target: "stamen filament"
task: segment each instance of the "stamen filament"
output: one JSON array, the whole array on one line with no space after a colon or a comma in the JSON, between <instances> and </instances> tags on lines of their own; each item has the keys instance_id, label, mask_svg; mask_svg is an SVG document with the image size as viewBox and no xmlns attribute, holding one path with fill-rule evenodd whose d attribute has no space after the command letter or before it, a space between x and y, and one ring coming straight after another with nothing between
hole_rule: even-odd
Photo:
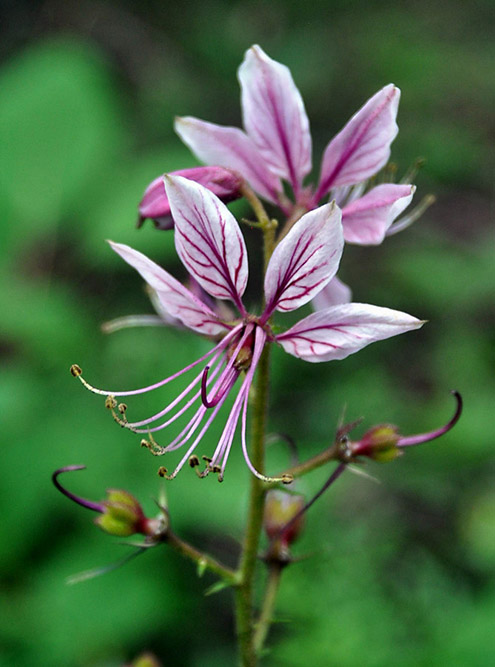
<instances>
[{"instance_id":1,"label":"stamen filament","mask_svg":"<svg viewBox=\"0 0 495 667\"><path fill-rule=\"evenodd\" d=\"M430 193L424 197L421 201L409 214L404 216L391 225L387 231L385 236L390 236L402 231L408 227L413 223L436 201L436 197Z\"/></svg>"},{"instance_id":2,"label":"stamen filament","mask_svg":"<svg viewBox=\"0 0 495 667\"><path fill-rule=\"evenodd\" d=\"M161 418L173 409L202 379L204 371L195 377L193 381L169 404L159 412L154 415L153 416L143 420L129 423L125 426L132 429L147 425ZM212 367L222 355L224 351L220 349L210 361ZM193 397L187 404L189 407L199 396L200 392L196 392ZM218 373L218 366L217 368L210 378L213 379ZM184 411L184 408L180 413L181 415ZM170 421L165 424L173 423ZM161 428L165 428L163 424Z\"/></svg>"},{"instance_id":3,"label":"stamen filament","mask_svg":"<svg viewBox=\"0 0 495 667\"><path fill-rule=\"evenodd\" d=\"M102 390L95 387L88 383L82 376L82 372L79 366L75 364L71 367L71 372L73 376L78 378L86 389L93 393L105 396L125 396L136 395L156 389L165 385L184 374L199 364L207 359L218 351L224 349L235 335L244 325L240 323L224 336L224 338L212 349L192 363L174 374L152 385L139 389L127 391L116 391Z\"/></svg>"}]
</instances>

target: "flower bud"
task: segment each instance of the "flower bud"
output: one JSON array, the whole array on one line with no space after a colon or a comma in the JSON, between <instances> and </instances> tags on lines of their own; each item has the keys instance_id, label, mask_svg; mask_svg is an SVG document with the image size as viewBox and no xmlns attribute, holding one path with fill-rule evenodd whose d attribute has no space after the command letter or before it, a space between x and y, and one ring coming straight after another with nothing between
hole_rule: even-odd
<instances>
[{"instance_id":1,"label":"flower bud","mask_svg":"<svg viewBox=\"0 0 495 667\"><path fill-rule=\"evenodd\" d=\"M78 504L99 514L94 523L109 534L121 537L127 537L138 532L157 541L166 534L167 524L165 513L162 508L162 517L150 519L145 516L141 506L135 497L126 491L118 489L107 489L107 498L98 503L83 498L72 493L62 486L58 479L60 474L73 471L83 470L86 466L67 466L55 471L52 476L53 483L61 493Z\"/></svg>"},{"instance_id":2,"label":"flower bud","mask_svg":"<svg viewBox=\"0 0 495 667\"><path fill-rule=\"evenodd\" d=\"M238 199L241 195L240 189L243 181L241 177L231 170L217 166L202 166L171 172L171 174L181 176L194 181L207 188L225 203ZM141 227L145 219L150 218L158 229L165 230L172 229L174 224L171 214L170 205L164 188L163 176L159 176L147 187L139 206L138 227Z\"/></svg>"},{"instance_id":3,"label":"flower bud","mask_svg":"<svg viewBox=\"0 0 495 667\"><path fill-rule=\"evenodd\" d=\"M299 536L303 527L304 517L302 513L298 515L305 506L305 500L303 495L290 493L277 489L268 491L266 496L264 514L264 529L271 542L267 558L285 561L288 560L288 551L290 546Z\"/></svg>"},{"instance_id":4,"label":"flower bud","mask_svg":"<svg viewBox=\"0 0 495 667\"><path fill-rule=\"evenodd\" d=\"M386 424L375 426L365 433L360 441L349 443L352 456L365 456L379 462L388 462L398 457L402 453L398 446L400 437L397 426Z\"/></svg>"},{"instance_id":5,"label":"flower bud","mask_svg":"<svg viewBox=\"0 0 495 667\"><path fill-rule=\"evenodd\" d=\"M109 489L107 492L107 498L101 504L103 509L101 513L94 521L100 528L109 534L122 537L126 537L136 533L146 533L146 526L147 520L139 503L131 494L123 490L117 489Z\"/></svg>"}]
</instances>

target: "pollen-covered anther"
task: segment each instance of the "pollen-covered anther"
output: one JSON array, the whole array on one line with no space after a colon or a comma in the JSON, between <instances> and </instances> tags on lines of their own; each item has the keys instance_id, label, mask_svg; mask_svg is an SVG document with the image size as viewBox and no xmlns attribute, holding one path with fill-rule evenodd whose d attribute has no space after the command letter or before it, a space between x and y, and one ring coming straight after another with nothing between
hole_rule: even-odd
<instances>
[{"instance_id":1,"label":"pollen-covered anther","mask_svg":"<svg viewBox=\"0 0 495 667\"><path fill-rule=\"evenodd\" d=\"M210 457L204 455L201 457L203 461L204 461L208 464L210 464L211 463L213 459Z\"/></svg>"},{"instance_id":2,"label":"pollen-covered anther","mask_svg":"<svg viewBox=\"0 0 495 667\"><path fill-rule=\"evenodd\" d=\"M117 407L117 403L116 399L112 396L110 395L105 398L105 407L109 410L113 410Z\"/></svg>"},{"instance_id":3,"label":"pollen-covered anther","mask_svg":"<svg viewBox=\"0 0 495 667\"><path fill-rule=\"evenodd\" d=\"M80 366L76 364L72 364L70 368L70 371L73 377L78 377L82 374L82 370Z\"/></svg>"},{"instance_id":4,"label":"pollen-covered anther","mask_svg":"<svg viewBox=\"0 0 495 667\"><path fill-rule=\"evenodd\" d=\"M166 477L168 472L166 467L162 466L160 466L157 472L158 476L162 477Z\"/></svg>"},{"instance_id":5,"label":"pollen-covered anther","mask_svg":"<svg viewBox=\"0 0 495 667\"><path fill-rule=\"evenodd\" d=\"M292 474L288 473L284 473L281 477L281 480L283 484L287 485L293 482L294 481L294 477Z\"/></svg>"},{"instance_id":6,"label":"pollen-covered anther","mask_svg":"<svg viewBox=\"0 0 495 667\"><path fill-rule=\"evenodd\" d=\"M222 470L220 466L216 465L214 465L209 469L214 473L221 473Z\"/></svg>"},{"instance_id":7,"label":"pollen-covered anther","mask_svg":"<svg viewBox=\"0 0 495 667\"><path fill-rule=\"evenodd\" d=\"M128 406L124 403L120 403L119 405L118 403L118 410L121 415L125 415L126 411Z\"/></svg>"},{"instance_id":8,"label":"pollen-covered anther","mask_svg":"<svg viewBox=\"0 0 495 667\"><path fill-rule=\"evenodd\" d=\"M189 465L191 468L195 468L200 465L200 463L199 459L196 455L192 455L189 459Z\"/></svg>"}]
</instances>

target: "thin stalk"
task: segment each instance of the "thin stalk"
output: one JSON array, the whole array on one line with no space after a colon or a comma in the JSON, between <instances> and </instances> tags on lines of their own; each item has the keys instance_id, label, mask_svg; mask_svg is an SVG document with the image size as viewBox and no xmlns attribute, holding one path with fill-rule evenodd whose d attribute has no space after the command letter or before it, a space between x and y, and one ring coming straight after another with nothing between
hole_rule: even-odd
<instances>
[{"instance_id":1,"label":"thin stalk","mask_svg":"<svg viewBox=\"0 0 495 667\"><path fill-rule=\"evenodd\" d=\"M215 574L225 581L228 585L235 586L237 583L237 578L235 572L212 557L202 552L177 536L176 534L169 531L165 540L175 551L196 563L199 568L205 569Z\"/></svg>"},{"instance_id":2,"label":"thin stalk","mask_svg":"<svg viewBox=\"0 0 495 667\"><path fill-rule=\"evenodd\" d=\"M259 655L263 648L272 622L275 603L280 584L282 571L286 564L276 561L269 564L268 576L263 603L259 619L256 628L254 638L254 643L256 654Z\"/></svg>"},{"instance_id":3,"label":"thin stalk","mask_svg":"<svg viewBox=\"0 0 495 667\"><path fill-rule=\"evenodd\" d=\"M295 478L301 477L306 474L322 466L330 461L340 459L338 446L334 444L322 452L309 459L286 470L284 472L291 475Z\"/></svg>"}]
</instances>

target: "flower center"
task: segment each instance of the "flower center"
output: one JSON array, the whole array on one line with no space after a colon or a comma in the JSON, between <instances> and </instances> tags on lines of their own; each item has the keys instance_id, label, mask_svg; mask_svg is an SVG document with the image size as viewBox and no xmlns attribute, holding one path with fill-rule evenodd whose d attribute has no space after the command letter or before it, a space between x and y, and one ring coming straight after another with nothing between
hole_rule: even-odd
<instances>
[{"instance_id":1,"label":"flower center","mask_svg":"<svg viewBox=\"0 0 495 667\"><path fill-rule=\"evenodd\" d=\"M239 372L248 370L251 364L253 354L254 338L253 332L246 337L246 339L241 347L238 351L238 346L239 340L238 340L230 345L227 351L227 355L230 360L237 350L237 354L233 363L233 367Z\"/></svg>"}]
</instances>

